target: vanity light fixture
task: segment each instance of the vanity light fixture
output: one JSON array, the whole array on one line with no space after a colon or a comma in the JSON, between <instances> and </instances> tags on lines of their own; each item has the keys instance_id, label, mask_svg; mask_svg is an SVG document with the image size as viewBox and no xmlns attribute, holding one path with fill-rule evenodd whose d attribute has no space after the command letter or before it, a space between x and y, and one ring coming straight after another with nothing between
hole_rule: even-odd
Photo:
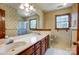
<instances>
[{"instance_id":1,"label":"vanity light fixture","mask_svg":"<svg viewBox=\"0 0 79 59\"><path fill-rule=\"evenodd\" d=\"M34 7L31 5L27 3L23 4L21 4L20 7L20 9L23 9L27 12L31 10L32 11L34 11Z\"/></svg>"},{"instance_id":2,"label":"vanity light fixture","mask_svg":"<svg viewBox=\"0 0 79 59\"><path fill-rule=\"evenodd\" d=\"M27 3L26 3L23 5L27 8L29 8L30 5Z\"/></svg>"},{"instance_id":3,"label":"vanity light fixture","mask_svg":"<svg viewBox=\"0 0 79 59\"><path fill-rule=\"evenodd\" d=\"M26 16L31 14L33 10L34 12L35 10L34 8L31 4L27 3L22 4L24 3L22 3L19 8L20 8L20 9L25 11L25 14Z\"/></svg>"}]
</instances>

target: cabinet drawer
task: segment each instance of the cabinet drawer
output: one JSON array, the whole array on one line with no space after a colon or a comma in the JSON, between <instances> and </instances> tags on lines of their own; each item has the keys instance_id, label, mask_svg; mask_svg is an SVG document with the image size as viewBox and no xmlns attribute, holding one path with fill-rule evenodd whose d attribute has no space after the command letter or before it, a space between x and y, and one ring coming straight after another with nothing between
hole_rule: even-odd
<instances>
[{"instance_id":1,"label":"cabinet drawer","mask_svg":"<svg viewBox=\"0 0 79 59\"><path fill-rule=\"evenodd\" d=\"M48 39L46 39L45 41L47 44L48 40Z\"/></svg>"},{"instance_id":2,"label":"cabinet drawer","mask_svg":"<svg viewBox=\"0 0 79 59\"><path fill-rule=\"evenodd\" d=\"M38 49L40 46L40 42L37 42L35 45L35 49Z\"/></svg>"},{"instance_id":3,"label":"cabinet drawer","mask_svg":"<svg viewBox=\"0 0 79 59\"><path fill-rule=\"evenodd\" d=\"M31 47L27 49L21 53L19 54L24 55L29 55L33 54L34 50L34 46Z\"/></svg>"},{"instance_id":4,"label":"cabinet drawer","mask_svg":"<svg viewBox=\"0 0 79 59\"><path fill-rule=\"evenodd\" d=\"M45 52L45 46L42 46L41 49L41 54L43 55Z\"/></svg>"},{"instance_id":5,"label":"cabinet drawer","mask_svg":"<svg viewBox=\"0 0 79 59\"><path fill-rule=\"evenodd\" d=\"M45 47L45 42L44 40L41 44L42 47Z\"/></svg>"},{"instance_id":6,"label":"cabinet drawer","mask_svg":"<svg viewBox=\"0 0 79 59\"><path fill-rule=\"evenodd\" d=\"M41 40L41 43L44 44L45 43L45 39Z\"/></svg>"},{"instance_id":7,"label":"cabinet drawer","mask_svg":"<svg viewBox=\"0 0 79 59\"><path fill-rule=\"evenodd\" d=\"M36 55L40 55L41 53L40 46L35 52Z\"/></svg>"},{"instance_id":8,"label":"cabinet drawer","mask_svg":"<svg viewBox=\"0 0 79 59\"><path fill-rule=\"evenodd\" d=\"M45 42L42 42L41 45L41 54L43 55L45 52Z\"/></svg>"},{"instance_id":9,"label":"cabinet drawer","mask_svg":"<svg viewBox=\"0 0 79 59\"><path fill-rule=\"evenodd\" d=\"M47 51L48 47L48 44L46 43L45 48Z\"/></svg>"}]
</instances>

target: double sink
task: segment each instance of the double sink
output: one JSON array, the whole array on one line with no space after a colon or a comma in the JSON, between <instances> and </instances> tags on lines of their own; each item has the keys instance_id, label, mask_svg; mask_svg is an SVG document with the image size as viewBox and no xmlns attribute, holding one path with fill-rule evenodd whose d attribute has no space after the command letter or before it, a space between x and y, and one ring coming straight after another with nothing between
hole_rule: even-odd
<instances>
[{"instance_id":1,"label":"double sink","mask_svg":"<svg viewBox=\"0 0 79 59\"><path fill-rule=\"evenodd\" d=\"M3 44L0 44L0 55L4 54L5 55L5 54L15 54L21 51L19 51L30 46L36 42L40 39L39 37L41 37L40 34L35 33L35 34L28 34L27 36L23 36L22 38L21 37L19 38L19 37L18 38L13 38L14 41L12 42L11 40L10 43L8 43L7 44L4 42ZM38 38L37 38L38 37Z\"/></svg>"},{"instance_id":2,"label":"double sink","mask_svg":"<svg viewBox=\"0 0 79 59\"><path fill-rule=\"evenodd\" d=\"M9 48L8 51L10 52L14 51L18 48L26 44L27 43L23 41L19 41L19 42L12 43Z\"/></svg>"},{"instance_id":3,"label":"double sink","mask_svg":"<svg viewBox=\"0 0 79 59\"><path fill-rule=\"evenodd\" d=\"M10 52L8 53L16 51L17 49L25 45L26 45L27 42L25 41L18 41L8 44L4 44L0 45L0 54L4 54Z\"/></svg>"}]
</instances>

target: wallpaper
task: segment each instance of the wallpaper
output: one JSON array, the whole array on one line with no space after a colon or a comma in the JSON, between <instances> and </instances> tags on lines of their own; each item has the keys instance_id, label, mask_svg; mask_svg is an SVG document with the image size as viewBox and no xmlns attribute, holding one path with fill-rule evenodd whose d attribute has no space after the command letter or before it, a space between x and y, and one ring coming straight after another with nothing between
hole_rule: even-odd
<instances>
[{"instance_id":1,"label":"wallpaper","mask_svg":"<svg viewBox=\"0 0 79 59\"><path fill-rule=\"evenodd\" d=\"M6 10L5 11L5 22L6 32L6 36L16 36L17 34L17 32L18 20L17 10L5 4L0 4L0 9Z\"/></svg>"}]
</instances>

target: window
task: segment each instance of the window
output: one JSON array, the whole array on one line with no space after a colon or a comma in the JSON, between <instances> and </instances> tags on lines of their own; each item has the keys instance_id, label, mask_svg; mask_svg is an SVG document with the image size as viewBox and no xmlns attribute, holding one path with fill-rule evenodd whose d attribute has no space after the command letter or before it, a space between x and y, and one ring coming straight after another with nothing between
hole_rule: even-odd
<instances>
[{"instance_id":1,"label":"window","mask_svg":"<svg viewBox=\"0 0 79 59\"><path fill-rule=\"evenodd\" d=\"M22 35L27 33L27 22L25 21L19 21L18 26L18 35Z\"/></svg>"},{"instance_id":2,"label":"window","mask_svg":"<svg viewBox=\"0 0 79 59\"><path fill-rule=\"evenodd\" d=\"M37 25L37 20L35 19L31 19L30 22L30 29L36 29Z\"/></svg>"},{"instance_id":3,"label":"window","mask_svg":"<svg viewBox=\"0 0 79 59\"><path fill-rule=\"evenodd\" d=\"M70 15L71 14L65 14L61 15L56 15L56 23L55 21L56 25L55 23L55 29L65 29L63 30L68 29L69 29L70 25L70 20L71 22Z\"/></svg>"}]
</instances>

